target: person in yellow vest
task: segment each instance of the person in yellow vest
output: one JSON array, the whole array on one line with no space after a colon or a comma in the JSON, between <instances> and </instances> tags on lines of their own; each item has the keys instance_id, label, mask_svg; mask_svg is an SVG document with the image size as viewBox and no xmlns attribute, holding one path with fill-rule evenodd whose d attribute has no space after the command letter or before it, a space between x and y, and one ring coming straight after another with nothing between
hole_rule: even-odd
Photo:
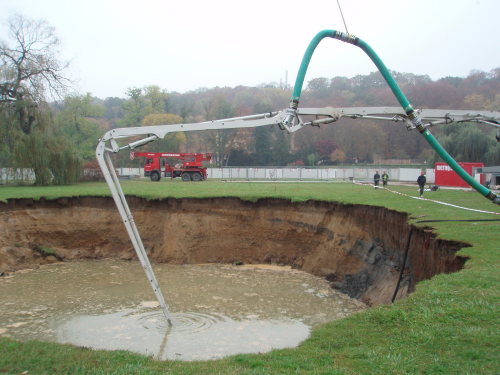
<instances>
[{"instance_id":1,"label":"person in yellow vest","mask_svg":"<svg viewBox=\"0 0 500 375\"><path fill-rule=\"evenodd\" d=\"M386 187L387 185L388 180L389 176L387 174L385 170L382 175L383 187Z\"/></svg>"}]
</instances>

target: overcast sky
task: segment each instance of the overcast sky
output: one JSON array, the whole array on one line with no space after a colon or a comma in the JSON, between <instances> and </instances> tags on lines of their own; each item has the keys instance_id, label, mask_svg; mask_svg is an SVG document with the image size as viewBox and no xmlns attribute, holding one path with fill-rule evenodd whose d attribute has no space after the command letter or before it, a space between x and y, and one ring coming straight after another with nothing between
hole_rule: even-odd
<instances>
[{"instance_id":1,"label":"overcast sky","mask_svg":"<svg viewBox=\"0 0 500 375\"><path fill-rule=\"evenodd\" d=\"M30 18L48 20L63 41L63 59L72 60L72 74L78 78L78 90L103 98L114 96L123 97L127 87L157 85L170 91L184 92L202 87L254 85L284 79L288 69L288 82L293 85L303 54L314 35L325 28L346 31L336 1L256 0L249 2L231 0L193 1L63 0L0 0L0 15L3 23L14 11ZM473 68L487 71L500 66L499 29L500 0L340 0L349 32L363 39L377 52L389 69L420 74L429 74L433 80L446 76L466 76ZM353 76L377 70L370 59L358 48L329 38L321 43L312 58L305 82L318 77ZM0 39L6 39L6 26L2 25Z\"/></svg>"}]
</instances>

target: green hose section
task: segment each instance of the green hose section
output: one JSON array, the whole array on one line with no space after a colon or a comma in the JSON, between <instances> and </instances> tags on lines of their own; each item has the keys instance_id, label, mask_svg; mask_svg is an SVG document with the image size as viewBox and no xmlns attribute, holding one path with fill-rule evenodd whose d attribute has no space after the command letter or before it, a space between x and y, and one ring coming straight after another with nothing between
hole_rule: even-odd
<instances>
[{"instance_id":1,"label":"green hose section","mask_svg":"<svg viewBox=\"0 0 500 375\"><path fill-rule=\"evenodd\" d=\"M500 205L500 197L483 186L475 180L464 170L458 164L444 149L427 129L422 125L418 116L414 113L413 108L401 90L385 65L373 49L364 41L356 37L333 30L323 30L316 35L310 43L302 60L293 90L291 103L290 107L298 108L298 103L302 89L305 76L311 58L318 44L326 37L336 38L355 45L359 47L367 54L377 67L395 95L400 104L419 131L428 143L447 164L466 182L478 192L495 203Z\"/></svg>"},{"instance_id":2,"label":"green hose section","mask_svg":"<svg viewBox=\"0 0 500 375\"><path fill-rule=\"evenodd\" d=\"M294 88L292 95L292 100L299 100L303 85L304 80L308 67L309 63L314 52L317 46L325 37L329 37L333 38L335 34L336 30L323 30L316 35L310 43L303 57L295 83Z\"/></svg>"},{"instance_id":3,"label":"green hose section","mask_svg":"<svg viewBox=\"0 0 500 375\"><path fill-rule=\"evenodd\" d=\"M387 68L380 58L376 53L367 43L360 39L359 40L357 46L359 47L367 54L377 67L384 78L395 95L403 109L407 112L412 108L409 102L403 93Z\"/></svg>"},{"instance_id":4,"label":"green hose section","mask_svg":"<svg viewBox=\"0 0 500 375\"><path fill-rule=\"evenodd\" d=\"M462 168L458 164L444 149L433 136L427 128L422 134L425 139L438 154L460 177L477 191L485 197L489 198L490 194L494 194L490 190L483 186L474 179Z\"/></svg>"},{"instance_id":5,"label":"green hose section","mask_svg":"<svg viewBox=\"0 0 500 375\"><path fill-rule=\"evenodd\" d=\"M429 144L446 163L466 182L482 195L488 198L493 194L491 191L483 186L469 175L446 151L439 143L430 132L429 130L422 127L423 128L419 130ZM360 39L359 40L357 45L367 54L377 67L407 114L413 113L413 109L387 68L380 58L375 52L367 43Z\"/></svg>"}]
</instances>

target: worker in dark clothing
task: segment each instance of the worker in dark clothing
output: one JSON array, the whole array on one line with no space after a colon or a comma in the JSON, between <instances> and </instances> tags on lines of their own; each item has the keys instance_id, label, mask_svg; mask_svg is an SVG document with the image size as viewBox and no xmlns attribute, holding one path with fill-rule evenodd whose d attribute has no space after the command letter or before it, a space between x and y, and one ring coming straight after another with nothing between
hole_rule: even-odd
<instances>
[{"instance_id":1,"label":"worker in dark clothing","mask_svg":"<svg viewBox=\"0 0 500 375\"><path fill-rule=\"evenodd\" d=\"M420 176L418 177L417 182L420 188L420 197L423 197L424 185L425 187L426 180L425 173L426 172L422 171Z\"/></svg>"},{"instance_id":2,"label":"worker in dark clothing","mask_svg":"<svg viewBox=\"0 0 500 375\"><path fill-rule=\"evenodd\" d=\"M379 188L379 184L380 176L378 171L377 170L374 176L374 184L376 189L378 189Z\"/></svg>"},{"instance_id":3,"label":"worker in dark clothing","mask_svg":"<svg viewBox=\"0 0 500 375\"><path fill-rule=\"evenodd\" d=\"M389 176L387 174L385 170L384 173L382 175L383 187L386 187L387 185L388 180Z\"/></svg>"}]
</instances>

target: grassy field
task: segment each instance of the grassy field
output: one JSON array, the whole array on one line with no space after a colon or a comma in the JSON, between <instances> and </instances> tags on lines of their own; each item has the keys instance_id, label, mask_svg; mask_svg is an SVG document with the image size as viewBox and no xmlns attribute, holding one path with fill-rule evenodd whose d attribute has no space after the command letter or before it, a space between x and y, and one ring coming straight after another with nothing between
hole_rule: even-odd
<instances>
[{"instance_id":1,"label":"grassy field","mask_svg":"<svg viewBox=\"0 0 500 375\"><path fill-rule=\"evenodd\" d=\"M277 350L261 355L238 355L223 360L202 362L156 361L152 358L121 351L99 351L60 344L33 342L22 343L0 336L0 373L19 374L27 370L29 374L67 373L72 374L201 374L276 374L285 373L340 374L500 374L500 248L498 241L500 222L446 222L432 224L439 237L467 242L473 246L461 250L459 255L470 257L463 270L457 273L437 276L418 285L414 293L407 298L392 305L382 306L314 329L310 338L295 349ZM365 186L342 183L233 183L218 181L207 181L200 183L163 180L158 183L147 181L123 181L124 194L153 199L175 198L236 197L252 201L268 197L304 201L311 199L336 201L348 204L376 205L410 213L410 221L442 219L500 219L499 215L471 212L427 201L418 200ZM106 183L88 183L59 187L0 187L0 200L4 201L13 198L55 199L61 197L110 195ZM500 208L473 191L443 190L424 194L428 198L475 209L500 212ZM418 196L417 186L388 186L393 190L413 196Z\"/></svg>"}]
</instances>

